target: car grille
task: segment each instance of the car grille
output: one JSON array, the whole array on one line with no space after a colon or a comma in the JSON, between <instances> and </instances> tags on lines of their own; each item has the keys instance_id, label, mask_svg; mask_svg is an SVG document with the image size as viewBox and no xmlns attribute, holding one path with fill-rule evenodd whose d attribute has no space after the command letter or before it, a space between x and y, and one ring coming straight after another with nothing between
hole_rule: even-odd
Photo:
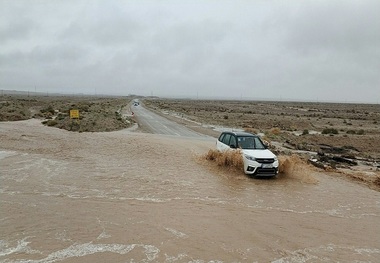
<instances>
[{"instance_id":1,"label":"car grille","mask_svg":"<svg viewBox=\"0 0 380 263\"><path fill-rule=\"evenodd\" d=\"M257 168L256 173L258 175L263 174L267 174L276 175L277 173L277 169L275 168Z\"/></svg>"},{"instance_id":2,"label":"car grille","mask_svg":"<svg viewBox=\"0 0 380 263\"><path fill-rule=\"evenodd\" d=\"M256 160L258 163L262 163L266 164L269 163L273 163L274 161L274 159L272 158L256 158Z\"/></svg>"}]
</instances>

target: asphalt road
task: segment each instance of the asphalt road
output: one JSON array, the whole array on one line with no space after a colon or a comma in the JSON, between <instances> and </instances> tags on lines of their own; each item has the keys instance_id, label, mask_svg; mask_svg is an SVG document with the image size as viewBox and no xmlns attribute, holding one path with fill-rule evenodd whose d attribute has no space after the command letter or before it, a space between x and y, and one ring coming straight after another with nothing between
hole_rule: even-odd
<instances>
[{"instance_id":1,"label":"asphalt road","mask_svg":"<svg viewBox=\"0 0 380 263\"><path fill-rule=\"evenodd\" d=\"M131 109L134 113L134 115L139 124L139 127L149 132L156 134L160 134L177 136L182 137L191 137L195 138L206 137L205 135L198 133L187 128L182 125L178 124L163 117L145 108L141 105L137 106L132 106Z\"/></svg>"}]
</instances>

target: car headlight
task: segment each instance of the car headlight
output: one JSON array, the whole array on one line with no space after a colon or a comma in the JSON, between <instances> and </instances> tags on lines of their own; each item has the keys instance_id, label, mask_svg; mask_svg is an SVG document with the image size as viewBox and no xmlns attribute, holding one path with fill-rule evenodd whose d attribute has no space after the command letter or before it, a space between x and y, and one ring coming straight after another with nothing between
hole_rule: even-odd
<instances>
[{"instance_id":1,"label":"car headlight","mask_svg":"<svg viewBox=\"0 0 380 263\"><path fill-rule=\"evenodd\" d=\"M274 161L278 161L278 157L276 155L274 158Z\"/></svg>"},{"instance_id":2,"label":"car headlight","mask_svg":"<svg viewBox=\"0 0 380 263\"><path fill-rule=\"evenodd\" d=\"M248 155L244 155L245 158L252 161L256 161L256 158L253 157Z\"/></svg>"}]
</instances>

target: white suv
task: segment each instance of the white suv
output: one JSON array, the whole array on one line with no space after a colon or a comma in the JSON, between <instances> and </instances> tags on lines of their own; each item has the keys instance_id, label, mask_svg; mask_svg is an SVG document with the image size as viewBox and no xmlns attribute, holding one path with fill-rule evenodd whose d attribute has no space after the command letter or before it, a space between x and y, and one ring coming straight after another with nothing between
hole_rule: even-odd
<instances>
[{"instance_id":1,"label":"white suv","mask_svg":"<svg viewBox=\"0 0 380 263\"><path fill-rule=\"evenodd\" d=\"M278 172L278 168L279 164L278 159L266 146L257 135L245 132L223 132L219 137L216 144L217 150L222 151L240 149L242 153L243 157L244 167L244 172L249 175L268 176L275 176Z\"/></svg>"}]
</instances>

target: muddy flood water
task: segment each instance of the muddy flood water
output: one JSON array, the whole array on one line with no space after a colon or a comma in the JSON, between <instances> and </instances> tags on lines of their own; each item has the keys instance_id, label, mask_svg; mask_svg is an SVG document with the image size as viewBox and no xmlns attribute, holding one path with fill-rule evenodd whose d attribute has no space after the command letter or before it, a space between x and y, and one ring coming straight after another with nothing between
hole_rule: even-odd
<instances>
[{"instance_id":1,"label":"muddy flood water","mask_svg":"<svg viewBox=\"0 0 380 263\"><path fill-rule=\"evenodd\" d=\"M42 126L38 120L0 123L0 262L252 262L380 262L380 193L353 182L306 168L299 169L296 176L282 174L275 179L253 179L240 174L225 172L202 160L200 156L215 146L215 141L209 138L199 139L147 134L125 131L105 133L75 133Z\"/></svg>"}]
</instances>

